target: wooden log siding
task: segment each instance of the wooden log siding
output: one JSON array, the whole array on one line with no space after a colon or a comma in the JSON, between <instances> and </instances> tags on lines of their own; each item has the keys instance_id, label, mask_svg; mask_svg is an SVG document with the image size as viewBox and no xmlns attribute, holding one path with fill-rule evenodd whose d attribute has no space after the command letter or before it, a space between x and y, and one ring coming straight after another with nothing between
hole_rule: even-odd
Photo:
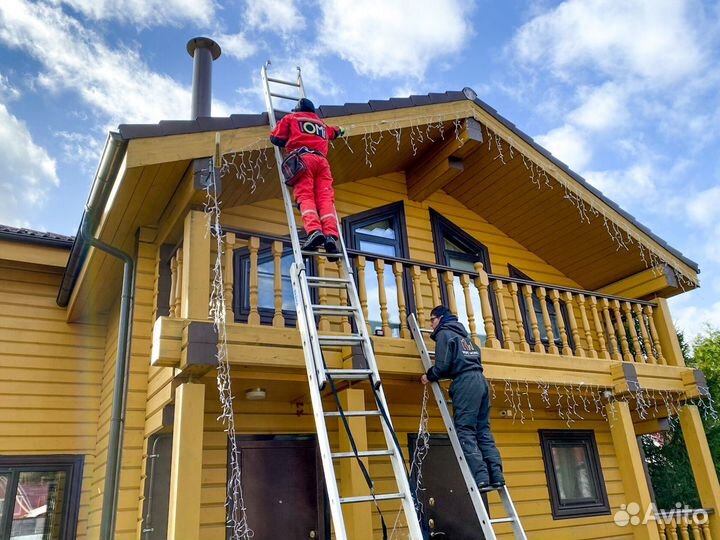
<instances>
[{"instance_id":1,"label":"wooden log siding","mask_svg":"<svg viewBox=\"0 0 720 540\"><path fill-rule=\"evenodd\" d=\"M358 286L358 294L367 321L369 313L380 313L380 319L375 321L385 336L408 337L405 315L413 312L425 323L429 321L431 309L441 301L441 290L445 291L450 308L465 314L463 321L472 332L477 343L487 347L576 357L624 360L629 362L659 364L666 363L653 317L654 303L617 297L599 293L486 273L479 262L475 272L465 272L440 265L406 259L348 250ZM249 246L251 270L257 271L257 254L260 246L272 246L274 268L277 274L283 246L288 247L289 241L281 237L233 230L238 243ZM348 318L339 316L321 316L318 322L324 331L346 332L350 326ZM338 290L320 289L317 296L320 304L347 305L347 297ZM282 316L281 283L278 274L273 281L274 315L270 324L277 326ZM258 277L248 276L244 281L249 284L250 313L258 313ZM320 275L339 277L337 265L319 257L317 264ZM377 294L369 298L366 278L368 268L375 269ZM395 283L394 289L384 287L390 280ZM391 322L397 320L401 323L395 328ZM492 301L497 307L497 311L492 310Z\"/></svg>"}]
</instances>

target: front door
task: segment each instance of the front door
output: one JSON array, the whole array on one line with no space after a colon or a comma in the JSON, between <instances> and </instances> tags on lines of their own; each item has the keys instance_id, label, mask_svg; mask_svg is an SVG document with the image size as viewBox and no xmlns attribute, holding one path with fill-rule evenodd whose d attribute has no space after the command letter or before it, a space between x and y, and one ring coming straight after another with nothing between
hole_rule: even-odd
<instances>
[{"instance_id":1,"label":"front door","mask_svg":"<svg viewBox=\"0 0 720 540\"><path fill-rule=\"evenodd\" d=\"M423 528L430 529L430 537L442 540L485 540L465 486L460 469L448 437L443 435L432 435L430 438L429 451L422 464L423 490L419 492L419 498L422 505L423 512L420 518L423 522ZM413 452L416 442L416 436L409 435L409 451ZM482 495L486 505L486 496Z\"/></svg>"},{"instance_id":2,"label":"front door","mask_svg":"<svg viewBox=\"0 0 720 540\"><path fill-rule=\"evenodd\" d=\"M243 494L246 502L248 525L254 532L254 540L267 540L290 539L296 540L315 539L325 539L329 530L326 521L321 467L318 462L317 443L315 437L306 436L253 438L238 437L241 461Z\"/></svg>"}]
</instances>

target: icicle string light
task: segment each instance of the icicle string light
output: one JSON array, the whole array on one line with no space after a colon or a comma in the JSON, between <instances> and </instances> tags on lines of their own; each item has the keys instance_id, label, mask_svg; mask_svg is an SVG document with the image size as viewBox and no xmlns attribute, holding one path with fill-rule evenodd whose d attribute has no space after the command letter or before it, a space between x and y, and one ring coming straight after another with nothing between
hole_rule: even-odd
<instances>
[{"instance_id":1,"label":"icicle string light","mask_svg":"<svg viewBox=\"0 0 720 540\"><path fill-rule=\"evenodd\" d=\"M218 198L216 171L211 160L208 165L209 172L207 178L205 212L210 222L210 233L216 245L216 257L213 265L212 284L209 308L209 313L218 337L217 354L217 367L216 380L221 408L221 412L218 419L224 427L229 447L229 475L227 483L227 526L231 540L250 540L255 535L248 525L246 508L243 496L240 457L239 449L237 444L233 406L234 395L233 394L227 344L226 319L226 302L224 288L223 264L224 240L220 219L221 210Z\"/></svg>"}]
</instances>

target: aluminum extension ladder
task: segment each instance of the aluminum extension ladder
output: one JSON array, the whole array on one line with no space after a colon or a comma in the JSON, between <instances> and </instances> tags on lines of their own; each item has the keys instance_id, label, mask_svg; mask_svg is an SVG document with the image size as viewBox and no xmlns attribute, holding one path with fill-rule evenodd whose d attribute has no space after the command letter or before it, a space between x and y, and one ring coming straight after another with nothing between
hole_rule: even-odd
<instances>
[{"instance_id":1,"label":"aluminum extension ladder","mask_svg":"<svg viewBox=\"0 0 720 540\"><path fill-rule=\"evenodd\" d=\"M275 146L275 153L294 257L290 272L297 313L297 325L301 336L317 434L334 533L337 540L348 540L342 509L342 505L390 500L401 500L411 540L422 540L422 535L410 487L404 460L390 418L372 346L342 236L340 238L341 252L337 256L340 277L325 277L308 275L303 257L324 257L324 252L302 250L298 235L291 195L283 179L280 166L283 159L281 149ZM340 497L333 461L344 459L357 459L360 466L360 458L372 458L389 457L398 489L391 493L376 494L372 488L371 495L352 495ZM346 417L375 416L380 418L386 443L385 449L347 452L331 452L326 419L341 420L352 442L353 437ZM375 395L376 410L343 412L336 394L338 411L324 411L321 392L329 381L332 392L336 393L335 381L355 381L368 380ZM270 124L274 130L276 123L274 98L295 102L305 96L300 67L295 82L268 77L269 62L261 68L262 85ZM340 346L360 347L367 365L361 369L327 369L323 357L323 348ZM316 324L316 315L352 319L356 333L338 335L320 334ZM346 289L349 305L323 305L315 304L310 293L311 289ZM272 90L271 84L287 89L283 94Z\"/></svg>"},{"instance_id":2,"label":"aluminum extension ladder","mask_svg":"<svg viewBox=\"0 0 720 540\"><path fill-rule=\"evenodd\" d=\"M486 508L464 456L448 406L449 402L441 385L437 381L431 383L434 396L444 423L476 514L486 540L497 540L493 525L501 523L511 523L515 540L528 540L506 485L492 491L497 491L506 513L507 517L491 519ZM408 325L417 346L425 372L434 364L431 359L435 353L428 350L423 334L432 332L429 330L420 328L414 313L408 316Z\"/></svg>"}]
</instances>

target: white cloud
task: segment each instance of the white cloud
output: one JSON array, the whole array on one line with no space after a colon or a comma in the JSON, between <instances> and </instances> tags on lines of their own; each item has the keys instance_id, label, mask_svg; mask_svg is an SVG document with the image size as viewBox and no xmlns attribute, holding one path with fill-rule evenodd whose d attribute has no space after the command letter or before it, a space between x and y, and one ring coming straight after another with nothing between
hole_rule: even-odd
<instances>
[{"instance_id":1,"label":"white cloud","mask_svg":"<svg viewBox=\"0 0 720 540\"><path fill-rule=\"evenodd\" d=\"M649 163L639 163L622 170L602 171L587 171L583 173L585 178L598 189L610 198L620 202L632 199L643 199L647 202L654 198L656 188L655 171Z\"/></svg>"},{"instance_id":2,"label":"white cloud","mask_svg":"<svg viewBox=\"0 0 720 540\"><path fill-rule=\"evenodd\" d=\"M674 297L669 300L671 311L676 328L684 333L686 339L690 342L698 335L704 332L707 324L715 328L720 328L720 301L712 302L707 302L707 292L703 289L697 289L690 292Z\"/></svg>"},{"instance_id":3,"label":"white cloud","mask_svg":"<svg viewBox=\"0 0 720 540\"><path fill-rule=\"evenodd\" d=\"M96 113L105 116L111 126L123 122L156 122L162 119L184 119L190 115L190 90L167 76L154 72L141 60L139 52L128 48L112 49L103 41L102 37L87 29L77 20L64 14L61 9L42 3L32 3L25 0L4 0L0 4L0 40L10 46L24 51L41 63L43 70L38 76L38 83L50 92L69 90L77 93ZM227 107L216 100L213 115L227 114Z\"/></svg>"},{"instance_id":4,"label":"white cloud","mask_svg":"<svg viewBox=\"0 0 720 540\"><path fill-rule=\"evenodd\" d=\"M248 9L246 15L248 25L261 30L268 30L283 34L287 34L304 28L306 24L305 18L301 15L295 0L248 0Z\"/></svg>"},{"instance_id":5,"label":"white cloud","mask_svg":"<svg viewBox=\"0 0 720 540\"><path fill-rule=\"evenodd\" d=\"M11 101L17 99L21 96L21 92L14 86L10 82L8 77L0 72L0 95L6 102Z\"/></svg>"},{"instance_id":6,"label":"white cloud","mask_svg":"<svg viewBox=\"0 0 720 540\"><path fill-rule=\"evenodd\" d=\"M695 223L702 226L709 226L716 221L720 221L720 186L715 186L690 197L686 204L687 216Z\"/></svg>"},{"instance_id":7,"label":"white cloud","mask_svg":"<svg viewBox=\"0 0 720 540\"><path fill-rule=\"evenodd\" d=\"M215 5L213 0L125 0L121 2L114 0L50 0L53 4L58 5L63 3L82 13L86 17L97 20L114 19L126 22L131 22L140 27L168 24L176 24L182 22L193 22L197 24L208 24L215 18Z\"/></svg>"},{"instance_id":8,"label":"white cloud","mask_svg":"<svg viewBox=\"0 0 720 540\"><path fill-rule=\"evenodd\" d=\"M45 149L39 146L34 142L26 125L9 112L5 105L0 103L0 160L0 223L13 226L33 226L26 216L32 215L34 210L45 202L50 190L60 184L56 171L56 164Z\"/></svg>"},{"instance_id":9,"label":"white cloud","mask_svg":"<svg viewBox=\"0 0 720 540\"><path fill-rule=\"evenodd\" d=\"M62 131L54 132L55 137L59 141L63 154L63 159L70 163L78 163L86 173L93 173L97 165L98 159L102 152L104 139L85 133Z\"/></svg>"},{"instance_id":10,"label":"white cloud","mask_svg":"<svg viewBox=\"0 0 720 540\"><path fill-rule=\"evenodd\" d=\"M398 75L410 76L420 79L431 62L439 58L448 56L461 50L470 38L471 30L468 15L472 3L455 0L369 0L362 2L351 0L327 0L320 3L321 17L319 28L320 42L325 48L351 63L358 74L374 77L388 77Z\"/></svg>"},{"instance_id":11,"label":"white cloud","mask_svg":"<svg viewBox=\"0 0 720 540\"><path fill-rule=\"evenodd\" d=\"M513 49L520 59L531 64L549 63L552 70L561 77L571 77L576 69L587 67L612 76L633 76L658 85L676 82L702 69L705 59L701 48L697 25L692 20L688 1L668 0L635 0L631 2L612 0L567 0L552 10L533 18L520 29L513 41Z\"/></svg>"},{"instance_id":12,"label":"white cloud","mask_svg":"<svg viewBox=\"0 0 720 540\"><path fill-rule=\"evenodd\" d=\"M542 146L549 150L552 154L575 170L581 170L588 164L592 156L592 151L583 133L570 124L566 124L558 128L554 129L547 133L536 137L536 141Z\"/></svg>"},{"instance_id":13,"label":"white cloud","mask_svg":"<svg viewBox=\"0 0 720 540\"><path fill-rule=\"evenodd\" d=\"M625 106L626 90L620 85L610 82L599 87L584 91L583 100L580 106L568 114L568 120L580 127L593 131L601 131L617 127L625 123L628 114Z\"/></svg>"},{"instance_id":14,"label":"white cloud","mask_svg":"<svg viewBox=\"0 0 720 540\"><path fill-rule=\"evenodd\" d=\"M218 35L216 41L221 45L222 53L233 57L239 60L243 60L251 56L256 52L257 48L254 44L251 43L243 33L238 33L236 34L224 34Z\"/></svg>"}]
</instances>

